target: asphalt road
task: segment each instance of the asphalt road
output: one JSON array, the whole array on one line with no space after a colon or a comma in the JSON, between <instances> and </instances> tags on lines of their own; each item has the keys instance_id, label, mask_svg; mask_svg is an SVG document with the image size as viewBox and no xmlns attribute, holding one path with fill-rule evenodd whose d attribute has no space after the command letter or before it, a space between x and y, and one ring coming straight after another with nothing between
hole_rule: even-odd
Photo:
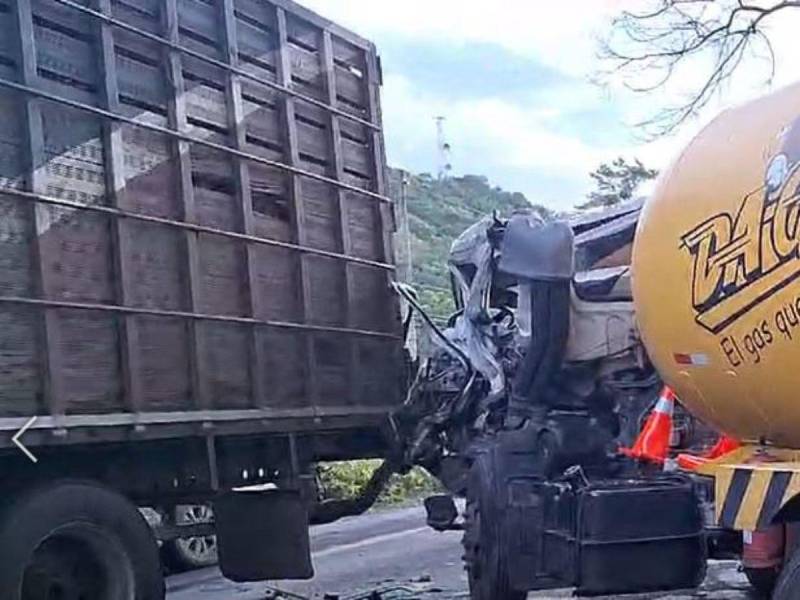
<instances>
[{"instance_id":1,"label":"asphalt road","mask_svg":"<svg viewBox=\"0 0 800 600\"><path fill-rule=\"evenodd\" d=\"M277 597L273 590L277 589L304 597L321 598L326 594L338 595L342 600L358 597L372 590L402 587L409 592L399 590L386 594L385 598L414 598L435 599L468 598L466 578L461 563L460 532L436 533L425 525L424 510L418 507L378 511L362 516L312 528L312 548L316 577L310 581L238 584L225 580L216 568L202 570L170 577L168 581L168 600L263 600ZM682 593L676 592L625 596L626 600L662 599L683 600L702 598L708 600L743 600L751 598L745 581L733 562L717 562L709 565L709 574L701 590ZM528 598L562 598L571 596L570 590L531 593Z\"/></svg>"}]
</instances>

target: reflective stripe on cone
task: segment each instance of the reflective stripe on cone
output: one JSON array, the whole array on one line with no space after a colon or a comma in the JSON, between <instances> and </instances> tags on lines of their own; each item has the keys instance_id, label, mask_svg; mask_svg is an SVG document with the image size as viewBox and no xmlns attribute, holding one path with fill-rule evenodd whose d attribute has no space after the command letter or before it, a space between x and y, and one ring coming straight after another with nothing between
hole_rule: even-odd
<instances>
[{"instance_id":1,"label":"reflective stripe on cone","mask_svg":"<svg viewBox=\"0 0 800 600\"><path fill-rule=\"evenodd\" d=\"M658 463L663 463L667 456L671 437L675 394L668 386L664 386L658 401L643 427L632 448L620 448L620 452L635 459Z\"/></svg>"}]
</instances>

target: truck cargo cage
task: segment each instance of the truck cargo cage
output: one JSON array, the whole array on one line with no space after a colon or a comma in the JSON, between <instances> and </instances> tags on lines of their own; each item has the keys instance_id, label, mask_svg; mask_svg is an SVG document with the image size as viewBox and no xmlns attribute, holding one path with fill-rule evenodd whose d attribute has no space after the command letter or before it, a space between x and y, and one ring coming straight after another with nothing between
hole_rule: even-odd
<instances>
[{"instance_id":1,"label":"truck cargo cage","mask_svg":"<svg viewBox=\"0 0 800 600\"><path fill-rule=\"evenodd\" d=\"M0 0L0 281L0 432L0 447L33 414L40 417L27 437L28 445L128 439L130 427L158 438L211 428L217 433L332 427L378 426L400 402L401 333L396 300L389 287L394 271L391 204L385 193L385 162L379 98L380 64L373 45L287 0Z\"/></svg>"}]
</instances>

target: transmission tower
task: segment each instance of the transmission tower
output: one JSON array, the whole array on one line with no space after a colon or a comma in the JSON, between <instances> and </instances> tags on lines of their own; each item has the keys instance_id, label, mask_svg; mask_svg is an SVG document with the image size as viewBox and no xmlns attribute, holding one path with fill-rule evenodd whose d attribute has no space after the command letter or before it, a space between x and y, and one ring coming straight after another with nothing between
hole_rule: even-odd
<instances>
[{"instance_id":1,"label":"transmission tower","mask_svg":"<svg viewBox=\"0 0 800 600\"><path fill-rule=\"evenodd\" d=\"M438 115L435 119L437 131L437 145L439 165L438 168L438 178L441 180L447 178L452 170L451 157L451 147L445 135L444 124L446 117Z\"/></svg>"}]
</instances>

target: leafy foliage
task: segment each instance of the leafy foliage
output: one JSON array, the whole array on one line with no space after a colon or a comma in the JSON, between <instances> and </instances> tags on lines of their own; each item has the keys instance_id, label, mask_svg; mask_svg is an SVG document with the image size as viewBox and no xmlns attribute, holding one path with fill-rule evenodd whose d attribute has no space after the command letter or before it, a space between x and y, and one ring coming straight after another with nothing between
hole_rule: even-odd
<instances>
[{"instance_id":1,"label":"leafy foliage","mask_svg":"<svg viewBox=\"0 0 800 600\"><path fill-rule=\"evenodd\" d=\"M636 157L633 162L629 162L620 156L611 163L603 163L590 175L598 188L588 194L589 201L577 206L581 210L609 207L633 199L635 192L643 182L653 179L658 175L658 171L645 167L641 161Z\"/></svg>"},{"instance_id":2,"label":"leafy foliage","mask_svg":"<svg viewBox=\"0 0 800 600\"><path fill-rule=\"evenodd\" d=\"M370 478L375 470L380 464L381 460L369 459L323 463L318 466L318 472L322 487L324 496L328 498L351 498L357 495ZM379 498L378 502L382 504L395 504L411 499L434 493L440 490L440 485L432 476L420 468L415 468L405 475L394 475L387 488Z\"/></svg>"}]
</instances>

